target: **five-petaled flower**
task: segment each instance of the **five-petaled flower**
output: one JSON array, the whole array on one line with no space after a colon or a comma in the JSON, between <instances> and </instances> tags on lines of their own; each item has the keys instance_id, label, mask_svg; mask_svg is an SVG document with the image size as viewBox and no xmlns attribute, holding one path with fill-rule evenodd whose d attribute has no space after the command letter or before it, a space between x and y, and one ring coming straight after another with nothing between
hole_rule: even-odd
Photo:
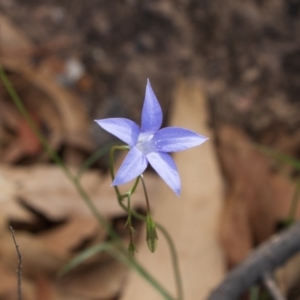
<instances>
[{"instance_id":1,"label":"five-petaled flower","mask_svg":"<svg viewBox=\"0 0 300 300\"><path fill-rule=\"evenodd\" d=\"M124 142L129 145L130 150L119 169L112 183L113 186L124 184L128 182L142 174L149 163L153 168L175 193L179 196L181 188L180 179L176 165L169 152L178 152L201 144L207 140L207 138L195 132L179 127L168 127L160 129L162 122L162 111L148 79L146 89L145 98L142 111L141 122L141 127L131 120L123 118L112 118L95 120L102 128L115 136Z\"/></svg>"}]
</instances>

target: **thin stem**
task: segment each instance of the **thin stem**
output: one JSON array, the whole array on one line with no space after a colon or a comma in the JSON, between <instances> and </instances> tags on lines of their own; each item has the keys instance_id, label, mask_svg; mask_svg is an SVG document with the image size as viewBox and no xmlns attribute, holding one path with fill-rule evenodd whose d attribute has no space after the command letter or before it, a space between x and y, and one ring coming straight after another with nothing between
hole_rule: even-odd
<instances>
[{"instance_id":1,"label":"thin stem","mask_svg":"<svg viewBox=\"0 0 300 300\"><path fill-rule=\"evenodd\" d=\"M132 188L127 191L126 193L122 194L120 194L120 199L118 200L123 200L125 198L129 195L131 196L136 190L137 187L140 179L140 177L141 176L137 177L134 184Z\"/></svg>"},{"instance_id":2,"label":"thin stem","mask_svg":"<svg viewBox=\"0 0 300 300\"><path fill-rule=\"evenodd\" d=\"M70 171L56 152L52 148L40 131L25 107L22 101L13 87L11 83L5 73L2 66L0 64L0 77L6 89L19 111L31 128L37 137L39 141L43 146L50 157L62 170L68 178L74 185L81 196L101 226L105 228L112 238L120 241L120 239L116 232L113 230L103 217L98 211L96 207L87 194L76 177L72 175Z\"/></svg>"},{"instance_id":3,"label":"thin stem","mask_svg":"<svg viewBox=\"0 0 300 300\"><path fill-rule=\"evenodd\" d=\"M74 185L81 196L90 210L101 226L105 227L104 228L110 236L120 248L125 254L126 250L122 243L120 238L117 234L104 218L98 211L96 207L76 177L72 175L70 171L56 152L52 148L47 141L38 128L28 112L24 105L5 73L3 68L0 63L0 78L4 85L8 93L15 104L19 111L31 128L53 161L59 166ZM161 285L137 262L131 259L127 263L129 267L133 267L158 291L168 300L174 300ZM129 148L126 146L122 146L118 148L123 150ZM118 196L120 195L119 189L115 189ZM111 173L114 178L114 171L115 170L111 169ZM113 156L113 152L111 155Z\"/></svg>"},{"instance_id":4,"label":"thin stem","mask_svg":"<svg viewBox=\"0 0 300 300\"><path fill-rule=\"evenodd\" d=\"M55 163L61 167L67 176L68 177L70 178L71 174L70 173L65 166L61 159L58 155L51 147L47 142L43 136L30 115L12 85L4 71L3 67L0 64L0 77L8 93L21 114L29 125L34 133L37 137L39 141L46 150Z\"/></svg>"},{"instance_id":5,"label":"thin stem","mask_svg":"<svg viewBox=\"0 0 300 300\"><path fill-rule=\"evenodd\" d=\"M101 226L106 230L111 237L121 248L125 249L123 245L119 236L118 235L99 212L94 203L93 203L88 195L76 177L75 177L71 179L72 182L90 210L98 221Z\"/></svg>"},{"instance_id":6,"label":"thin stem","mask_svg":"<svg viewBox=\"0 0 300 300\"><path fill-rule=\"evenodd\" d=\"M137 177L135 182L133 186L128 192L128 194L129 192L131 196L134 192L135 192L139 182L140 178L140 177L141 176Z\"/></svg>"},{"instance_id":7,"label":"thin stem","mask_svg":"<svg viewBox=\"0 0 300 300\"><path fill-rule=\"evenodd\" d=\"M177 255L175 246L171 237L163 226L157 223L156 222L156 227L162 232L169 246L169 248L171 252L172 264L173 266L175 279L177 290L178 299L181 300L184 298L183 293L182 283L180 273ZM141 175L141 180L146 200L148 213L150 213L150 207L148 195L145 182L143 178L143 175Z\"/></svg>"},{"instance_id":8,"label":"thin stem","mask_svg":"<svg viewBox=\"0 0 300 300\"><path fill-rule=\"evenodd\" d=\"M184 299L182 283L179 266L178 260L178 256L177 254L175 245L171 237L167 231L164 227L164 226L159 223L155 222L156 226L158 230L160 230L166 240L171 253L171 257L173 269L175 280L177 290L178 300L182 300ZM134 210L132 210L132 214L135 218L143 221L146 222L146 217L139 213ZM125 208L122 202L121 207L126 210L126 206Z\"/></svg>"},{"instance_id":9,"label":"thin stem","mask_svg":"<svg viewBox=\"0 0 300 300\"><path fill-rule=\"evenodd\" d=\"M143 178L143 175L138 176L142 179L141 180L142 184L145 197L146 200L147 210L150 215L150 208L149 199L146 187L145 182Z\"/></svg>"},{"instance_id":10,"label":"thin stem","mask_svg":"<svg viewBox=\"0 0 300 300\"><path fill-rule=\"evenodd\" d=\"M153 278L150 274L135 261L130 257L124 254L120 249L116 248L114 244L106 242L93 246L84 252L80 254L72 260L64 267L60 270L59 275L61 277L84 261L97 254L102 252L106 252L120 262L133 269L134 270L148 281L165 299L170 300L174 300L172 296Z\"/></svg>"},{"instance_id":11,"label":"thin stem","mask_svg":"<svg viewBox=\"0 0 300 300\"><path fill-rule=\"evenodd\" d=\"M17 286L18 300L22 300L22 256L19 249L19 245L18 245L15 237L14 230L12 226L10 226L10 231L11 229L12 236L16 250L18 259L18 266L17 270L18 280Z\"/></svg>"},{"instance_id":12,"label":"thin stem","mask_svg":"<svg viewBox=\"0 0 300 300\"><path fill-rule=\"evenodd\" d=\"M147 279L150 284L162 295L165 299L170 300L174 300L174 298L147 272L137 261L130 257L122 255L118 255L117 250L115 249L111 249L109 253L117 259L125 264L130 267L133 268L140 274Z\"/></svg>"},{"instance_id":13,"label":"thin stem","mask_svg":"<svg viewBox=\"0 0 300 300\"><path fill-rule=\"evenodd\" d=\"M182 283L179 266L178 259L178 257L174 243L171 237L165 228L160 224L156 222L156 227L161 231L165 238L168 244L171 253L171 257L173 269L175 280L177 290L178 300L183 300L184 298ZM119 204L124 210L124 211L128 212L128 209L121 200L122 196L120 192L119 191L118 187L115 188L118 198ZM137 219L146 222L147 220L146 216L143 215L139 213L134 210L131 210L131 214ZM142 184L143 184L143 189L144 189L147 206L147 210L150 211L149 200L147 191L145 183L142 177L142 175L140 175ZM112 178L113 181L114 179L114 172L111 172Z\"/></svg>"},{"instance_id":14,"label":"thin stem","mask_svg":"<svg viewBox=\"0 0 300 300\"><path fill-rule=\"evenodd\" d=\"M133 232L134 230L132 226L132 222L131 207L130 195L127 195L127 211L128 215L126 223L126 226L128 226L130 242L129 250L129 254L133 256L134 254L134 249Z\"/></svg>"},{"instance_id":15,"label":"thin stem","mask_svg":"<svg viewBox=\"0 0 300 300\"><path fill-rule=\"evenodd\" d=\"M159 229L164 236L167 242L171 253L171 257L172 261L173 269L175 280L177 290L178 300L183 300L184 298L184 296L182 284L181 275L179 267L178 258L175 245L171 237L165 228L160 224L156 222L156 226L158 230Z\"/></svg>"},{"instance_id":16,"label":"thin stem","mask_svg":"<svg viewBox=\"0 0 300 300\"><path fill-rule=\"evenodd\" d=\"M78 179L82 178L81 177L87 169L88 169L97 161L103 156L109 152L112 146L116 145L116 142L112 142L102 147L93 153L82 165L78 171L77 176Z\"/></svg>"}]
</instances>

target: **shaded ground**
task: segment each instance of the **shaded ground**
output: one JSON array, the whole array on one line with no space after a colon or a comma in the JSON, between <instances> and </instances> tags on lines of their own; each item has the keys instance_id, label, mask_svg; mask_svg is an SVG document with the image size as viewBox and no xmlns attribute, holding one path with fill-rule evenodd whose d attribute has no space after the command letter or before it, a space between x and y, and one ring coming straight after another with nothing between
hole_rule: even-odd
<instances>
[{"instance_id":1,"label":"shaded ground","mask_svg":"<svg viewBox=\"0 0 300 300\"><path fill-rule=\"evenodd\" d=\"M7 16L35 43L36 47L28 56L35 67L49 70L57 76L57 83L77 93L87 111L92 139L100 147L111 139L111 135L101 136L98 127L91 121L95 118L116 117L129 117L139 122L146 78L150 78L167 118L177 81L181 78L196 78L200 80L209 100L212 116L212 122L219 140L220 157L225 176L236 175L230 184L240 189L241 181L246 193L232 193L237 199L238 204L250 194L248 203L260 202L266 196L270 201L262 208L257 205L257 210L253 210L254 205L243 209L248 213L252 207L254 218L253 224L258 224L256 217L263 222L257 231L261 233L267 227L263 208L274 205L275 195L282 196L278 202L287 204L284 198L295 190L291 182L279 184L271 164L263 163L255 156L249 160L249 153L237 155L243 147L235 146L243 140L237 132L226 136L225 151L221 124L228 123L233 125L233 131L238 128L248 133L254 141L272 146L300 158L300 102L299 98L300 88L300 0L247 1L229 0L172 0L152 1L122 0L117 1L81 0L28 0L24 1L2 0L0 4L0 12ZM90 149L80 138L68 141L67 146L53 142L60 153L68 149L63 157L71 157L70 161L83 161ZM45 106L38 118L49 121L49 129L61 134L64 122L52 111ZM37 149L27 149L33 162L49 161L39 154L39 142L35 139ZM263 240L273 233L274 222L281 218L282 207L278 205L278 214L270 222L270 232L254 243ZM23 131L23 143L28 141L30 132L24 123L20 123L18 129ZM229 233L234 233L234 237L241 246L241 241L230 226ZM44 95L34 94L36 104ZM256 245L251 244L253 236L250 231L249 250ZM69 75L66 71L70 66L76 68ZM277 188L281 191L282 185L286 190L281 195ZM72 120L82 118L80 112ZM234 220L235 210L228 220ZM7 139L13 139L10 131ZM228 155L222 159L222 152ZM234 223L234 228L242 228ZM18 162L17 152L14 159ZM249 219L243 216L242 221ZM18 78L13 78L19 84Z\"/></svg>"},{"instance_id":2,"label":"shaded ground","mask_svg":"<svg viewBox=\"0 0 300 300\"><path fill-rule=\"evenodd\" d=\"M300 90L300 2L296 0L283 1L248 1L244 3L233 0L197 1L193 0L161 1L85 1L21 1L6 0L0 2L0 9L28 34L37 45L44 45L46 50L37 54L32 58L37 64L51 56L66 60L72 57L82 63L88 76L87 84L82 83L74 86L89 112L91 118L109 116L130 116L138 121L146 77L150 78L166 114L176 78L181 77L200 77L211 101L215 124L222 122L231 122L247 130L257 141L270 143L279 140L282 135L293 135L300 124L300 102L298 98ZM52 47L61 40L67 40L65 47Z\"/></svg>"}]
</instances>

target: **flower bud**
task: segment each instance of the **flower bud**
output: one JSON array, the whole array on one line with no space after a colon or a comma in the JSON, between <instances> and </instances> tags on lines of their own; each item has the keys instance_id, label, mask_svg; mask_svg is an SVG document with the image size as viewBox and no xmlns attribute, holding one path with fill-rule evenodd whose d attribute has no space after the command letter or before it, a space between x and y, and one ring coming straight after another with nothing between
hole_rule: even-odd
<instances>
[{"instance_id":1,"label":"flower bud","mask_svg":"<svg viewBox=\"0 0 300 300\"><path fill-rule=\"evenodd\" d=\"M128 248L128 252L130 257L134 257L135 251L136 253L136 248L134 243L132 242L130 242Z\"/></svg>"},{"instance_id":2,"label":"flower bud","mask_svg":"<svg viewBox=\"0 0 300 300\"><path fill-rule=\"evenodd\" d=\"M158 236L157 235L155 222L152 219L150 215L151 214L147 214L146 228L147 232L146 235L146 239L149 250L153 253L155 252L157 245Z\"/></svg>"}]
</instances>

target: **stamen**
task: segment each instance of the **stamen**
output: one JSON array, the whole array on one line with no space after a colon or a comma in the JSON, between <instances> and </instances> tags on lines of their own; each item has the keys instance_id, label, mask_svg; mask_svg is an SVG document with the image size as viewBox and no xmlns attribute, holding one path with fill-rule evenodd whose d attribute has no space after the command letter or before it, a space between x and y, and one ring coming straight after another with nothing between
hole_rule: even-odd
<instances>
[{"instance_id":1,"label":"stamen","mask_svg":"<svg viewBox=\"0 0 300 300\"><path fill-rule=\"evenodd\" d=\"M152 142L153 136L153 134L145 133L140 133L136 146L140 151L146 155L147 154L154 151L155 149Z\"/></svg>"}]
</instances>

